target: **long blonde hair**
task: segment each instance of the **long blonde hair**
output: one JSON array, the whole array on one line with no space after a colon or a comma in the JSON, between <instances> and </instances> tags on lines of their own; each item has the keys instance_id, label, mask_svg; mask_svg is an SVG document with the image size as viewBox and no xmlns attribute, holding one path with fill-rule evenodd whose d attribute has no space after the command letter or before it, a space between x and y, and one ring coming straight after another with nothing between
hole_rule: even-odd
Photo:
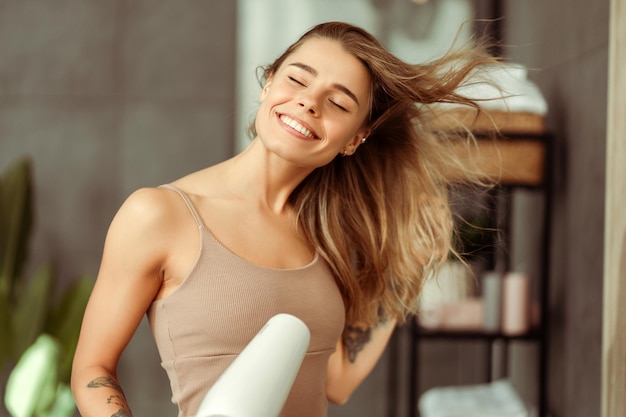
<instances>
[{"instance_id":1,"label":"long blonde hair","mask_svg":"<svg viewBox=\"0 0 626 417\"><path fill-rule=\"evenodd\" d=\"M337 281L345 303L347 322L374 325L382 319L394 318L400 321L417 308L417 299L425 276L444 262L452 251L453 224L448 199L448 181L445 174L452 167L459 168L460 162L451 157L445 138L428 126L428 104L447 102L479 107L473 101L454 93L476 67L495 61L483 48L468 47L454 50L438 60L418 65L405 63L386 50L378 40L361 28L341 22L329 22L315 26L292 45L273 63L264 69L262 83L281 66L286 58L308 39L314 37L336 41L363 63L370 73L372 81L372 97L370 114L366 122L372 131L366 142L350 157L338 156L327 165L312 172L292 193L289 199L297 214L297 225L329 264Z\"/></svg>"}]
</instances>

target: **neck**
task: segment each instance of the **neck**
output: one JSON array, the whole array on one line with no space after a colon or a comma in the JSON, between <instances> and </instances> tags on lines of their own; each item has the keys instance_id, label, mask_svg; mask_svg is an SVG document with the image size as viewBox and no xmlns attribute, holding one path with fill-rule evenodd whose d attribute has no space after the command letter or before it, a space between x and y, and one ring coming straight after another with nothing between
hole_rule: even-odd
<instances>
[{"instance_id":1,"label":"neck","mask_svg":"<svg viewBox=\"0 0 626 417\"><path fill-rule=\"evenodd\" d=\"M257 137L245 150L227 162L224 168L228 170L231 181L231 191L244 198L255 200L260 207L264 207L277 214L289 209L288 199L292 192L312 170L295 166L267 150Z\"/></svg>"}]
</instances>

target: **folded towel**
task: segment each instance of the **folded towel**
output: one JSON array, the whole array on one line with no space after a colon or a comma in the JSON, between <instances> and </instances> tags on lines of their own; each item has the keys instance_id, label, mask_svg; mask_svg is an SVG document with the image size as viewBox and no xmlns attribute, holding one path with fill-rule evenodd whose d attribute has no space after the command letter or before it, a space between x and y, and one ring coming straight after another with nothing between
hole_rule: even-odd
<instances>
[{"instance_id":1,"label":"folded towel","mask_svg":"<svg viewBox=\"0 0 626 417\"><path fill-rule=\"evenodd\" d=\"M482 384L450 387L432 388L421 395L419 402L419 409L421 417L528 417L529 413L511 383L507 380L501 380L486 384Z\"/></svg>"},{"instance_id":2,"label":"folded towel","mask_svg":"<svg viewBox=\"0 0 626 417\"><path fill-rule=\"evenodd\" d=\"M546 114L548 110L547 102L536 84L528 78L528 71L524 66L517 64L504 64L500 66L487 66L479 67L474 73L457 91L462 96L475 100L479 100L479 105L483 108L491 111L524 112L542 115ZM449 104L439 104L445 107L454 107L459 105Z\"/></svg>"}]
</instances>

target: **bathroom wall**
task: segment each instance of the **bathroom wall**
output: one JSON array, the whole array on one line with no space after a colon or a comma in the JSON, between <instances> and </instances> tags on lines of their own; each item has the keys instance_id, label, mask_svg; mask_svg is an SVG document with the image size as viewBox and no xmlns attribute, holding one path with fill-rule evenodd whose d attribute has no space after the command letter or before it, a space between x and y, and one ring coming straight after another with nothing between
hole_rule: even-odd
<instances>
[{"instance_id":1,"label":"bathroom wall","mask_svg":"<svg viewBox=\"0 0 626 417\"><path fill-rule=\"evenodd\" d=\"M609 1L558 0L552 1L503 1L506 56L531 68L531 78L538 83L549 103L548 126L553 135L554 155L548 167L553 176L551 241L550 246L550 349L548 374L550 410L555 417L587 417L600 415L601 380L602 304L605 174ZM521 194L518 198L516 209L521 213L534 209L536 202ZM518 231L523 242L524 215L518 217Z\"/></svg>"},{"instance_id":2,"label":"bathroom wall","mask_svg":"<svg viewBox=\"0 0 626 417\"><path fill-rule=\"evenodd\" d=\"M34 162L36 209L36 225L31 247L31 266L36 267L47 261L54 261L61 279L68 281L80 274L96 275L106 230L117 208L131 191L141 186L155 186L226 158L233 153L236 1L228 0L181 0L176 2L159 0L65 0L43 1L0 0L0 171L18 157L29 156ZM137 416L173 416L177 412L170 403L168 382L164 375L149 331L143 322L120 364L120 377Z\"/></svg>"}]
</instances>

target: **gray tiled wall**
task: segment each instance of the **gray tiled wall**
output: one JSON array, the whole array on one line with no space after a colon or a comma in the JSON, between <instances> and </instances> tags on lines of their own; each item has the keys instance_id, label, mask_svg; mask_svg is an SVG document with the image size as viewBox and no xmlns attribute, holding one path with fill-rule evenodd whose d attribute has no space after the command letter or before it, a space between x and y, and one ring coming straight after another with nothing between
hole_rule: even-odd
<instances>
[{"instance_id":1,"label":"gray tiled wall","mask_svg":"<svg viewBox=\"0 0 626 417\"><path fill-rule=\"evenodd\" d=\"M68 282L79 274L96 275L106 230L116 210L128 194L138 187L158 185L224 159L233 153L236 2L231 0L131 0L65 0L43 1L0 0L0 171L18 157L27 156L34 161L37 222L31 248L32 269L50 260L57 265L60 278ZM137 416L172 416L176 413L170 401L167 380L158 366L159 360L149 331L144 322L121 360L120 375Z\"/></svg>"}]
</instances>

